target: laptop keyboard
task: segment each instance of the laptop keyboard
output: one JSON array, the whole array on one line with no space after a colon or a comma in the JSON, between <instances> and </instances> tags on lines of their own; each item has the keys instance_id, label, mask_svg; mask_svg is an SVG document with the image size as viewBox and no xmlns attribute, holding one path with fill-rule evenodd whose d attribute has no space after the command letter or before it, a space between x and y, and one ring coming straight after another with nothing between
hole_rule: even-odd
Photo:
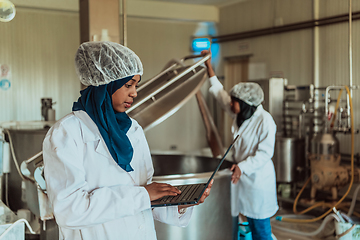
<instances>
[{"instance_id":1,"label":"laptop keyboard","mask_svg":"<svg viewBox=\"0 0 360 240\"><path fill-rule=\"evenodd\" d=\"M172 203L173 202L193 200L192 197L193 195L197 190L200 186L202 184L194 184L192 185L184 185L176 186L181 192L181 194L176 196L167 196L163 197L160 201L161 203L168 202Z\"/></svg>"}]
</instances>

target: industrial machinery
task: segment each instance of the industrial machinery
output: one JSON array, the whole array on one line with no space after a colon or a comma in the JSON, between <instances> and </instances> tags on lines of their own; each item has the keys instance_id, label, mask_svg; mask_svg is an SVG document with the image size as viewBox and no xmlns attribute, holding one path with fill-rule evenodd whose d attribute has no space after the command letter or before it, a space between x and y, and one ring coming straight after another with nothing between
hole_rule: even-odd
<instances>
[{"instance_id":1,"label":"industrial machinery","mask_svg":"<svg viewBox=\"0 0 360 240\"><path fill-rule=\"evenodd\" d=\"M42 119L45 121L55 121L55 110L51 107L56 103L52 102L52 98L42 98L41 101L41 111Z\"/></svg>"},{"instance_id":2,"label":"industrial machinery","mask_svg":"<svg viewBox=\"0 0 360 240\"><path fill-rule=\"evenodd\" d=\"M285 90L283 106L283 122L281 134L277 135L275 152L273 160L276 170L277 182L280 190L285 189L283 185L292 186L292 192L284 198L284 194L279 195L280 202L293 202L293 210L295 214L303 214L317 208L322 215L311 219L278 218L282 221L295 222L312 222L321 220L336 208L353 213L356 200L356 195L351 204L347 197L354 183L360 182L360 168L354 165L354 134L358 132L354 127L353 110L350 90L358 89L358 86L332 86L321 88L316 88L312 85L308 86L290 86L284 85ZM340 142L338 138L344 139L351 137L351 161L345 161L340 151ZM297 205L301 203L305 210L298 212ZM337 99L331 96L333 92L338 93ZM344 89L347 94L342 95ZM348 187L344 194L343 189ZM303 194L307 188L307 194Z\"/></svg>"}]
</instances>

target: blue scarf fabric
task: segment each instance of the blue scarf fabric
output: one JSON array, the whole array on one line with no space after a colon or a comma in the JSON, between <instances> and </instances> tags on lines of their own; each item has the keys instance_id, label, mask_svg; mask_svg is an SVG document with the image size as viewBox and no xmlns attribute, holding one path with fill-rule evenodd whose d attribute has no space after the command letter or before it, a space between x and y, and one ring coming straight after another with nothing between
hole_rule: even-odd
<instances>
[{"instance_id":1,"label":"blue scarf fabric","mask_svg":"<svg viewBox=\"0 0 360 240\"><path fill-rule=\"evenodd\" d=\"M133 169L130 164L133 154L133 148L126 134L131 126L131 120L125 112L115 112L112 105L112 94L114 93L126 83L134 77L132 76L110 82L109 84L97 86L89 86L80 92L81 94L77 102L74 102L72 110L75 111L82 110L86 112L96 124L107 146L107 147L113 158L121 168L128 172L133 171Z\"/></svg>"}]
</instances>

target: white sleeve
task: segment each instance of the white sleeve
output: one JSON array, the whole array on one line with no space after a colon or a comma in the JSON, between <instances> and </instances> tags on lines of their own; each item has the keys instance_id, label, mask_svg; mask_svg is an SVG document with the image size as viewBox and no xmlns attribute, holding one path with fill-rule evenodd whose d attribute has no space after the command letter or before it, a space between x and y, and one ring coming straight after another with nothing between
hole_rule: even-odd
<instances>
[{"instance_id":1,"label":"white sleeve","mask_svg":"<svg viewBox=\"0 0 360 240\"><path fill-rule=\"evenodd\" d=\"M230 95L224 90L223 86L218 79L217 76L214 76L210 78L209 79L211 86L209 89L209 91L215 98L220 105L224 110L225 111L230 114L232 118L235 118L236 116L237 115L232 112L230 107L231 99Z\"/></svg>"},{"instance_id":2,"label":"white sleeve","mask_svg":"<svg viewBox=\"0 0 360 240\"><path fill-rule=\"evenodd\" d=\"M81 134L75 131L70 131L60 125L55 129L51 129L45 138L43 144L43 154L45 170L45 176L48 196L52 204L55 217L57 222L60 226L75 229L87 227L94 225L100 224L127 216L135 215L140 212L151 208L149 195L144 187L132 185L128 185L100 186L94 189L89 188L87 180L88 176L83 165L84 157L84 144L81 140Z\"/></svg>"},{"instance_id":3,"label":"white sleeve","mask_svg":"<svg viewBox=\"0 0 360 240\"><path fill-rule=\"evenodd\" d=\"M193 208L193 206L186 209L186 212L182 215L178 213L178 207L176 206L169 206L167 207L157 207L153 209L153 215L155 220L168 224L181 227L186 227L188 224L190 220L192 214Z\"/></svg>"},{"instance_id":4,"label":"white sleeve","mask_svg":"<svg viewBox=\"0 0 360 240\"><path fill-rule=\"evenodd\" d=\"M255 172L269 161L271 161L274 152L275 138L276 130L276 126L273 120L268 119L264 119L261 125L260 129L260 133L258 139L258 143L257 148L254 155L248 156L245 160L238 163L238 165L242 173L249 175Z\"/></svg>"}]
</instances>

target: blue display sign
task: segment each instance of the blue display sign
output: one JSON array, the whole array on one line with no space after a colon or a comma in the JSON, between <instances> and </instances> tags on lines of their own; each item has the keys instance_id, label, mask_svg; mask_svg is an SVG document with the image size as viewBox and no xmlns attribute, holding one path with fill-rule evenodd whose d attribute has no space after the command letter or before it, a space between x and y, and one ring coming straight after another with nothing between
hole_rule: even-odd
<instances>
[{"instance_id":1,"label":"blue display sign","mask_svg":"<svg viewBox=\"0 0 360 240\"><path fill-rule=\"evenodd\" d=\"M210 49L211 43L210 39L208 38L194 38L192 42L192 50L195 52L201 52L202 50L206 50Z\"/></svg>"}]
</instances>

